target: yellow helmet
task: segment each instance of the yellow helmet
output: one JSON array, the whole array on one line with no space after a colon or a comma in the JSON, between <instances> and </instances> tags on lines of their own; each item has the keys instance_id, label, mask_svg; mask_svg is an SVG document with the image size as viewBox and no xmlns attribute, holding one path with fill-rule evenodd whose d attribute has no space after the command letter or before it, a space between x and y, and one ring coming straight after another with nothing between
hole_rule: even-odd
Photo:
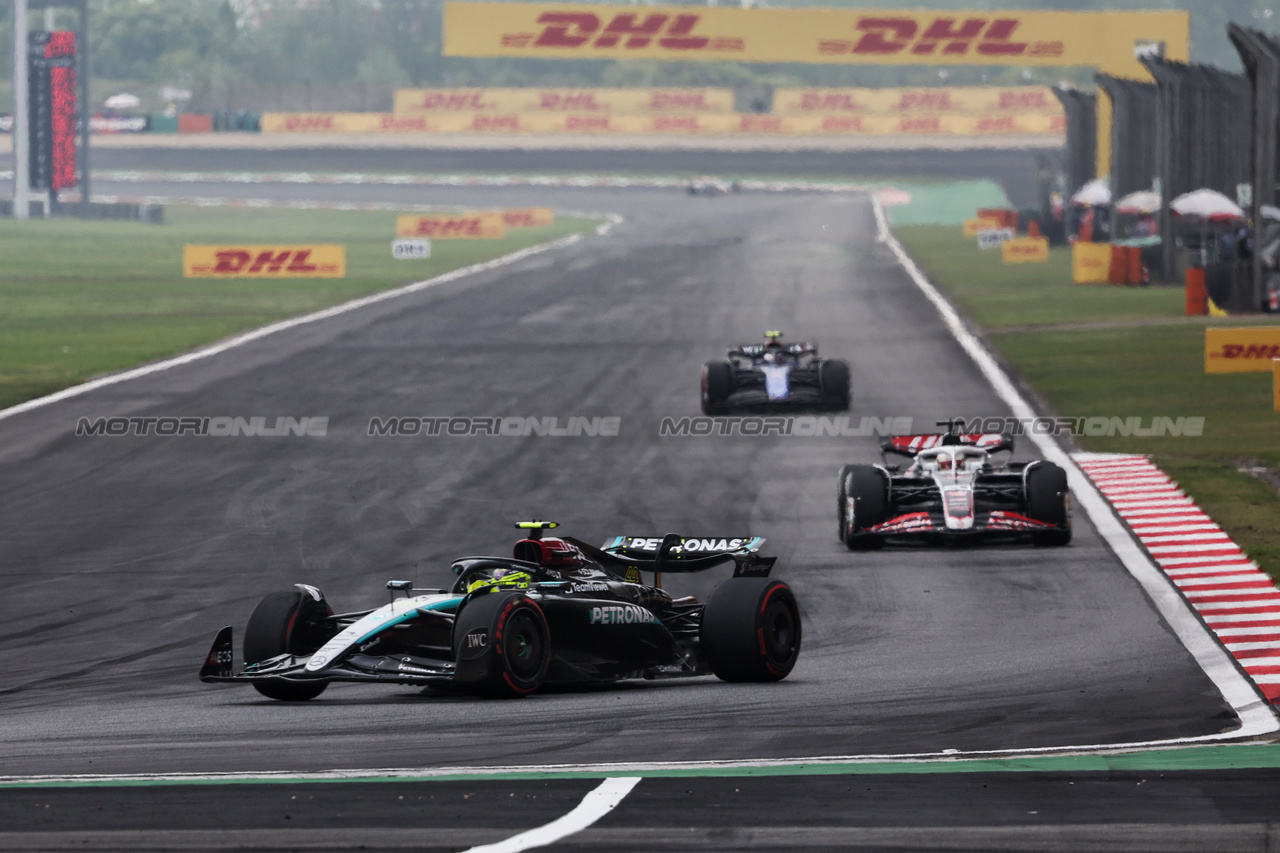
<instances>
[{"instance_id":1,"label":"yellow helmet","mask_svg":"<svg viewBox=\"0 0 1280 853\"><path fill-rule=\"evenodd\" d=\"M468 594L501 589L528 589L533 578L526 572L509 569L495 569L489 577L479 578L469 584L467 590Z\"/></svg>"}]
</instances>

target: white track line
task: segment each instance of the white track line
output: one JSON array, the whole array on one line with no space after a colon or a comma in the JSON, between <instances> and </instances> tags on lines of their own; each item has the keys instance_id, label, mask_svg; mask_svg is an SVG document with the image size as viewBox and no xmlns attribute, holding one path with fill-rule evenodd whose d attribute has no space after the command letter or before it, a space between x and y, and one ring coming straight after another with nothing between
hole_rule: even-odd
<instances>
[{"instance_id":1,"label":"white track line","mask_svg":"<svg viewBox=\"0 0 1280 853\"><path fill-rule=\"evenodd\" d=\"M547 845L586 829L614 809L632 790L641 781L641 777L615 777L605 779L599 786L587 794L579 805L559 819L545 825L514 836L503 841L471 848L463 853L513 853Z\"/></svg>"},{"instance_id":2,"label":"white track line","mask_svg":"<svg viewBox=\"0 0 1280 853\"><path fill-rule=\"evenodd\" d=\"M1255 737L1280 731L1280 721L1252 682L1241 672L1234 660L1200 620L1169 579L1156 566L1074 459L1049 437L1032 433L1029 437L1044 457L1066 469L1075 502L1088 514L1098 532L1138 583L1241 720L1241 727L1233 732L1180 739L1184 744ZM952 335L968 354L1015 417L1029 419L1038 416L984 346L966 326L954 308L928 280L893 235L883 206L874 197L872 201L879 231L877 238L892 250L914 283L939 312ZM1125 463L1107 468L1108 473L1118 470L1143 471L1143 465Z\"/></svg>"},{"instance_id":3,"label":"white track line","mask_svg":"<svg viewBox=\"0 0 1280 853\"><path fill-rule=\"evenodd\" d=\"M303 325L327 319L378 303L397 298L470 276L507 266L538 254L572 245L582 239L581 235L576 234L527 248L494 259L454 270L432 278L353 300L308 314L260 327L209 346L173 358L106 376L1 410L0 420L71 398L105 387L149 375L208 358L279 332ZM622 219L615 217L597 229L597 233L607 233L608 228Z\"/></svg>"}]
</instances>

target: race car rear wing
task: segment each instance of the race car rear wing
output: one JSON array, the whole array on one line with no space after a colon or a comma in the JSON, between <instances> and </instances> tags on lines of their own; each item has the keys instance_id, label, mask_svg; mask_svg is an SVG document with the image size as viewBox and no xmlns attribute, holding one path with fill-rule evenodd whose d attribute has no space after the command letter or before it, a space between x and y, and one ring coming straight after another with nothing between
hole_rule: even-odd
<instances>
[{"instance_id":1,"label":"race car rear wing","mask_svg":"<svg viewBox=\"0 0 1280 853\"><path fill-rule=\"evenodd\" d=\"M947 445L968 446L976 447L992 453L1003 451L1013 452L1014 446L1013 435L996 433L967 433L957 434L931 433L921 434L893 436L881 442L881 453L893 453L913 458L921 451Z\"/></svg>"},{"instance_id":2,"label":"race car rear wing","mask_svg":"<svg viewBox=\"0 0 1280 853\"><path fill-rule=\"evenodd\" d=\"M777 558L758 556L757 552L765 541L763 537L686 538L674 533L661 538L651 537L617 536L605 542L601 549L568 537L564 538L583 550L585 554L603 565L612 566L626 573L631 569L655 572L657 586L661 586L661 572L696 573L730 562L735 564L734 576L767 576Z\"/></svg>"}]
</instances>

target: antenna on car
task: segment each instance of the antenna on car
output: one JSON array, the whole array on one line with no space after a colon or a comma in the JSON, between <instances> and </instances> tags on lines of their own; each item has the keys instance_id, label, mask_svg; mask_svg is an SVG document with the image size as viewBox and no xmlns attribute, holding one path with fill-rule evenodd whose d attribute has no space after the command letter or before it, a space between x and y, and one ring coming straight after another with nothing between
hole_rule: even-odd
<instances>
[{"instance_id":1,"label":"antenna on car","mask_svg":"<svg viewBox=\"0 0 1280 853\"><path fill-rule=\"evenodd\" d=\"M557 528L559 525L555 522L547 522L536 520L531 521L515 523L515 529L525 530L529 531L527 535L530 540L542 540L543 530Z\"/></svg>"},{"instance_id":2,"label":"antenna on car","mask_svg":"<svg viewBox=\"0 0 1280 853\"><path fill-rule=\"evenodd\" d=\"M964 427L965 423L964 418L955 418L946 420L934 422L936 426L945 426L947 431L942 440L942 445L952 445L961 443L960 437L960 430Z\"/></svg>"}]
</instances>

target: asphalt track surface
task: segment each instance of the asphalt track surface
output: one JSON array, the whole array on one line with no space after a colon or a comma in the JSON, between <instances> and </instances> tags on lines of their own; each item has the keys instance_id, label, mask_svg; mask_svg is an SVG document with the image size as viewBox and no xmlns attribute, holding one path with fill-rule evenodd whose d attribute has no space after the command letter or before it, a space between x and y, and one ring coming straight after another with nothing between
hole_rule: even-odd
<instances>
[{"instance_id":1,"label":"asphalt track surface","mask_svg":"<svg viewBox=\"0 0 1280 853\"><path fill-rule=\"evenodd\" d=\"M4 711L0 772L7 775L262 771L713 760L1034 749L1202 736L1233 729L1235 715L1082 516L1071 547L892 548L866 556L846 552L835 537L834 472L842 462L874 460L876 437L659 437L660 419L697 414L697 367L729 345L777 327L853 364L854 417L911 417L919 430L946 416L1001 416L1006 410L881 243L866 198L760 194L696 200L672 191L203 186L200 193L489 205L539 203L623 213L627 221L606 236L258 341L225 353L0 421L1 537L0 704ZM778 685L733 685L702 679L552 691L521 702L498 702L342 684L304 705L275 704L242 687L200 685L194 674L217 627L243 624L261 594L301 581L320 585L339 610L378 605L389 576L444 586L452 558L509 549L514 520L549 517L588 541L616 534L763 535L804 609L805 649L793 676ZM1115 794L1144 784L1117 774L1084 779L1092 793L1071 802L1054 785L1076 779L1010 774L992 782L881 778L871 799L854 790L866 780L646 780L620 809L566 846L764 848L799 843L798 827L829 826L809 846L932 849L1073 849L1056 830L1009 839L999 833L1031 824L1127 827L1162 850L1201 836L1142 830L1149 824L1195 824L1218 841L1235 831L1242 849L1263 849L1276 800L1222 798L1241 774L1183 777L1157 800ZM72 847L113 802L144 835L94 836L102 846L167 848L160 831L198 829L231 813L292 830L253 788L118 788L57 829L18 819L0 846ZM329 416L325 438L75 437L79 416ZM373 437L366 433L372 416L620 416L618 437ZM473 783L500 804L444 811L440 847L459 849L558 817L594 783L551 783L551 804L515 801L537 791L515 782ZM353 845L355 836L265 836L242 839L248 847ZM668 579L674 592L705 595L720 577ZM39 788L0 795L0 813L18 814ZM418 783L411 796L454 796L462 783ZM1014 806L1057 802L1053 819L1030 820ZM972 827L974 834L909 835L921 827ZM848 836L845 827L899 828L904 834ZM371 810L343 827L390 827ZM784 828L784 835L734 836L741 826ZM405 840L389 830L359 838L388 846ZM194 800L205 811L165 807L169 796ZM744 810L722 785L752 794Z\"/></svg>"}]
</instances>

